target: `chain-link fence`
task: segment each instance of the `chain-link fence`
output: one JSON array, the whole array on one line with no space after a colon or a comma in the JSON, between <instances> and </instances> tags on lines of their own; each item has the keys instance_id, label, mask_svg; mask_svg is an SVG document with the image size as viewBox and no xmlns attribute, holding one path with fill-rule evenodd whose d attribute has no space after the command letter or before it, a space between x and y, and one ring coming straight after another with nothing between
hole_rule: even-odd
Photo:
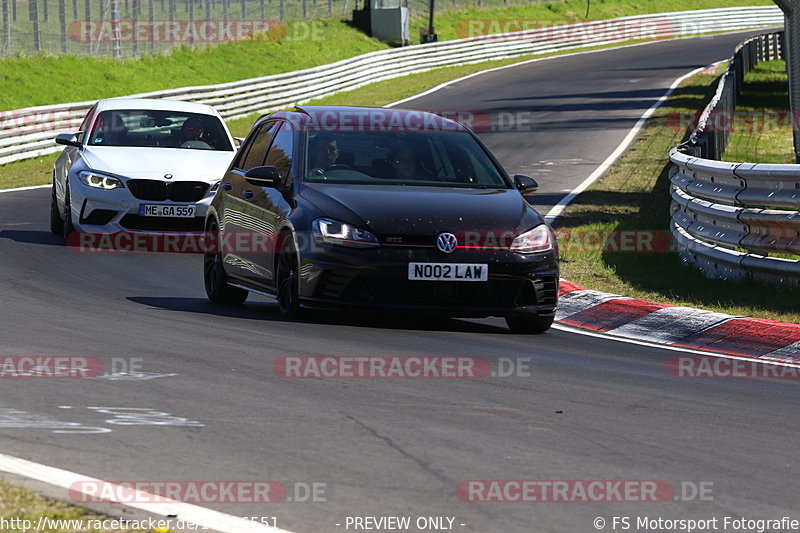
<instances>
[{"instance_id":1,"label":"chain-link fence","mask_svg":"<svg viewBox=\"0 0 800 533\"><path fill-rule=\"evenodd\" d=\"M190 45L209 44L246 39L254 34L265 33L274 39L287 30L282 22L301 19L349 18L356 1L352 0L0 0L2 11L2 47L0 55L23 53L67 54L124 57L161 51L179 44Z\"/></svg>"},{"instance_id":2,"label":"chain-link fence","mask_svg":"<svg viewBox=\"0 0 800 533\"><path fill-rule=\"evenodd\" d=\"M351 19L353 9L364 9L365 0L0 0L2 36L0 57L21 53L67 54L118 57L127 57L166 50L180 44L194 46L246 39L255 34L264 34L269 39L279 39L288 31L283 22L326 18ZM474 7L498 7L533 3L533 0L437 0L436 11ZM381 0L383 7L407 6L412 17L428 15L430 0Z\"/></svg>"}]
</instances>

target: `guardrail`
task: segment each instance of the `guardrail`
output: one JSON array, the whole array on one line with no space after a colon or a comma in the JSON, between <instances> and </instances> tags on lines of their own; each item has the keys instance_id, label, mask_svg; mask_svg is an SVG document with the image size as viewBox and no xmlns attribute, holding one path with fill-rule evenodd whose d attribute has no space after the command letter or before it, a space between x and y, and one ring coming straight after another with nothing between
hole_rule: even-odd
<instances>
[{"instance_id":1,"label":"guardrail","mask_svg":"<svg viewBox=\"0 0 800 533\"><path fill-rule=\"evenodd\" d=\"M262 113L303 103L339 92L350 90L375 82L439 68L521 56L576 49L641 39L678 37L783 24L783 13L775 6L711 9L635 16L469 38L372 52L330 64L298 71L215 85L189 87L132 95L136 97L161 98L202 102L212 105L227 119L240 118L256 112ZM94 101L58 105L34 107L0 113L0 164L39 156L60 150L52 141L55 134L74 130Z\"/></svg>"},{"instance_id":2,"label":"guardrail","mask_svg":"<svg viewBox=\"0 0 800 533\"><path fill-rule=\"evenodd\" d=\"M735 117L733 113L746 73L760 61L782 57L782 32L757 36L744 42L737 48L713 98L700 117L697 127L686 143L672 148L670 158L674 165L670 171L672 230L682 261L696 266L708 277L738 280L750 278L773 282L797 284L800 280L800 261L778 257L770 257L769 254L800 254L800 165L762 164L728 162L716 160L726 147L731 127L719 128L709 127L709 120L717 113L723 114L727 121Z\"/></svg>"}]
</instances>

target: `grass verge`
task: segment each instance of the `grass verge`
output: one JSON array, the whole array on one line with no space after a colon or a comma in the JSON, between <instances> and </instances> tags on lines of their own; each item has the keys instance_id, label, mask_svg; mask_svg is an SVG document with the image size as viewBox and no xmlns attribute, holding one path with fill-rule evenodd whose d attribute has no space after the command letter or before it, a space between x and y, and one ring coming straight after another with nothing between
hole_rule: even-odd
<instances>
[{"instance_id":1,"label":"grass verge","mask_svg":"<svg viewBox=\"0 0 800 533\"><path fill-rule=\"evenodd\" d=\"M788 80L785 60L777 60L760 63L746 75L742 92L739 99L731 128L731 136L724 157L727 161L744 161L762 163L794 163L794 155L791 116L789 111ZM726 117L711 122L718 127L727 127Z\"/></svg>"},{"instance_id":2,"label":"grass verge","mask_svg":"<svg viewBox=\"0 0 800 533\"><path fill-rule=\"evenodd\" d=\"M95 525L111 517L90 512L82 508L56 500L44 497L31 490L15 487L5 482L0 481L0 516L11 524L23 524L25 520L29 520L34 526L29 529L25 529L21 526L0 530L6 532L38 531L42 533L128 533L143 532L146 530L128 529L115 529L79 528L73 526L81 524L85 526ZM36 530L40 517L46 517L52 521L48 524L53 527L45 527ZM74 521L72 527L54 527L60 525L69 526L64 521ZM19 519L14 522L9 522L15 519ZM56 521L62 521L59 525Z\"/></svg>"},{"instance_id":3,"label":"grass verge","mask_svg":"<svg viewBox=\"0 0 800 533\"><path fill-rule=\"evenodd\" d=\"M657 111L641 132L632 146L602 179L576 198L557 221L558 231L577 235L618 230L642 230L669 231L669 162L665 160L669 148L684 139L686 132L677 127L681 114L693 112L706 106L716 86L717 74L698 74L685 81ZM696 269L682 266L676 252L638 253L621 253L573 246L562 248L562 276L572 282L597 290L669 304L703 308L735 315L749 316L800 323L800 312L796 302L800 300L800 288L749 282L735 283L704 278Z\"/></svg>"}]
</instances>

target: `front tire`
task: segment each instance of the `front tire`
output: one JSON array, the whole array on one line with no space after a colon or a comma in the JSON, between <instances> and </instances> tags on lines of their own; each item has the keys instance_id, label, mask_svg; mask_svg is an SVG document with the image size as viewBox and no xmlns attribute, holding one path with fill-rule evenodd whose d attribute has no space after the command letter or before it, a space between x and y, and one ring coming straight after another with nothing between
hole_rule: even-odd
<instances>
[{"instance_id":1,"label":"front tire","mask_svg":"<svg viewBox=\"0 0 800 533\"><path fill-rule=\"evenodd\" d=\"M277 260L277 270L276 274L278 303L279 311L282 317L289 319L296 319L300 317L302 313L299 300L299 260L295 250L294 241L291 236L287 236L284 242Z\"/></svg>"},{"instance_id":2,"label":"front tire","mask_svg":"<svg viewBox=\"0 0 800 533\"><path fill-rule=\"evenodd\" d=\"M56 195L56 185L54 179L53 184L51 197L50 220L50 231L55 235L63 235L64 229L64 221L61 217L61 214L58 205Z\"/></svg>"},{"instance_id":3,"label":"front tire","mask_svg":"<svg viewBox=\"0 0 800 533\"><path fill-rule=\"evenodd\" d=\"M217 303L238 304L242 303L247 299L249 292L243 289L229 285L227 281L227 275L224 270L223 261L221 251L217 249L212 253L206 253L204 256L204 283L207 295L210 301ZM218 226L216 222L212 222L207 229L208 233L218 234ZM214 241L219 243L219 238Z\"/></svg>"},{"instance_id":4,"label":"front tire","mask_svg":"<svg viewBox=\"0 0 800 533\"><path fill-rule=\"evenodd\" d=\"M513 333L526 334L540 334L545 332L551 327L555 317L551 315L525 314L512 315L504 317L509 328Z\"/></svg>"},{"instance_id":5,"label":"front tire","mask_svg":"<svg viewBox=\"0 0 800 533\"><path fill-rule=\"evenodd\" d=\"M62 235L65 243L68 245L69 237L75 230L72 220L71 205L69 186L67 182L65 188L64 209L62 221Z\"/></svg>"}]
</instances>

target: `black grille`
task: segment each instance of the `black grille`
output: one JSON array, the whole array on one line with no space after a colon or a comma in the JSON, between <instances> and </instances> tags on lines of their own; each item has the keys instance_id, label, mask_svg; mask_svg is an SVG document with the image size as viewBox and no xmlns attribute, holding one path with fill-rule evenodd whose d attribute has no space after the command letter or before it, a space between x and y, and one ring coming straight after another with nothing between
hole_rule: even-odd
<instances>
[{"instance_id":1,"label":"black grille","mask_svg":"<svg viewBox=\"0 0 800 533\"><path fill-rule=\"evenodd\" d=\"M178 202L194 202L198 201L204 197L209 187L209 184L201 182L174 182L168 187L170 200Z\"/></svg>"},{"instance_id":2,"label":"black grille","mask_svg":"<svg viewBox=\"0 0 800 533\"><path fill-rule=\"evenodd\" d=\"M202 231L204 228L204 217L184 218L162 217L145 217L137 215L129 214L121 219L120 224L127 229L136 230L165 231Z\"/></svg>"},{"instance_id":3,"label":"black grille","mask_svg":"<svg viewBox=\"0 0 800 533\"><path fill-rule=\"evenodd\" d=\"M356 275L347 273L341 273L333 271L327 271L323 273L324 278L320 284L320 294L327 297L341 298L349 288ZM360 293L358 299L364 299L369 296Z\"/></svg>"},{"instance_id":4,"label":"black grille","mask_svg":"<svg viewBox=\"0 0 800 533\"><path fill-rule=\"evenodd\" d=\"M116 215L117 211L100 209L94 209L90 215L82 219L81 223L89 225L104 225L110 222L112 218Z\"/></svg>"},{"instance_id":5,"label":"black grille","mask_svg":"<svg viewBox=\"0 0 800 533\"><path fill-rule=\"evenodd\" d=\"M477 307L501 307L510 306L520 288L520 281L506 281L492 280L476 283L443 281L434 282L428 281L415 281L403 280L399 283L393 284L395 288L391 299L402 304L453 305ZM381 293L385 294L393 292L385 283L374 283L378 280L370 279L369 284L371 289L375 288Z\"/></svg>"},{"instance_id":6,"label":"black grille","mask_svg":"<svg viewBox=\"0 0 800 533\"><path fill-rule=\"evenodd\" d=\"M534 280L533 284L534 286L536 297L536 302L540 304L555 304L557 300L557 285L555 277L545 277L543 278Z\"/></svg>"},{"instance_id":7,"label":"black grille","mask_svg":"<svg viewBox=\"0 0 800 533\"><path fill-rule=\"evenodd\" d=\"M156 180L136 179L134 180L129 180L126 184L133 195L138 199L150 201L163 201L170 200L178 202L194 202L198 201L204 197L209 187L208 183L191 181L181 182L167 182Z\"/></svg>"},{"instance_id":8,"label":"black grille","mask_svg":"<svg viewBox=\"0 0 800 533\"><path fill-rule=\"evenodd\" d=\"M554 276L531 280L510 279L506 280L490 280L486 282L446 282L416 281L378 277L362 276L352 273L325 271L317 289L316 296L338 298L358 302L379 304L465 306L478 308L485 307L513 307L533 305L556 305L556 282Z\"/></svg>"},{"instance_id":9,"label":"black grille","mask_svg":"<svg viewBox=\"0 0 800 533\"><path fill-rule=\"evenodd\" d=\"M366 303L420 305L456 305L480 307L503 306L511 305L521 286L520 281L503 281L493 280L483 283L411 281L372 277L353 276L327 273L319 288L320 296L342 298Z\"/></svg>"}]
</instances>

